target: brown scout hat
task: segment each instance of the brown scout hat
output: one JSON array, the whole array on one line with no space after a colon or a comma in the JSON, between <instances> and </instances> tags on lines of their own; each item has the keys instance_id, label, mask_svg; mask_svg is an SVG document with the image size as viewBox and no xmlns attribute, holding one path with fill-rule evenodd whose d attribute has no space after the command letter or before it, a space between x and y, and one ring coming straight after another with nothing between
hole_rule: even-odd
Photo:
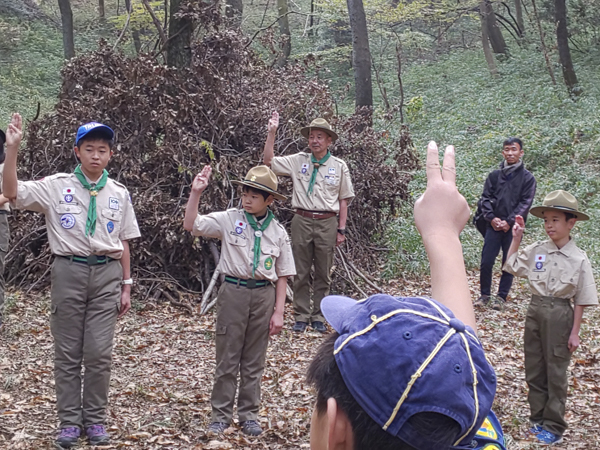
<instances>
[{"instance_id":1,"label":"brown scout hat","mask_svg":"<svg viewBox=\"0 0 600 450\"><path fill-rule=\"evenodd\" d=\"M286 197L277 193L278 184L277 177L273 171L268 166L260 165L250 169L247 174L244 181L237 181L235 180L231 181L232 184L249 186L255 189L261 190L273 195L277 200L286 200Z\"/></svg>"},{"instance_id":2,"label":"brown scout hat","mask_svg":"<svg viewBox=\"0 0 600 450\"><path fill-rule=\"evenodd\" d=\"M543 218L543 212L547 210L556 210L573 214L577 220L588 220L590 217L578 210L578 203L576 198L569 193L563 190L556 190L546 195L543 202L542 206L538 206L531 208L530 213L536 217Z\"/></svg>"},{"instance_id":3,"label":"brown scout hat","mask_svg":"<svg viewBox=\"0 0 600 450\"><path fill-rule=\"evenodd\" d=\"M330 125L324 118L318 118L313 120L309 126L301 129L300 132L307 140L312 129L318 129L323 131L327 133L332 139L332 143L338 139L338 135L333 130Z\"/></svg>"}]
</instances>

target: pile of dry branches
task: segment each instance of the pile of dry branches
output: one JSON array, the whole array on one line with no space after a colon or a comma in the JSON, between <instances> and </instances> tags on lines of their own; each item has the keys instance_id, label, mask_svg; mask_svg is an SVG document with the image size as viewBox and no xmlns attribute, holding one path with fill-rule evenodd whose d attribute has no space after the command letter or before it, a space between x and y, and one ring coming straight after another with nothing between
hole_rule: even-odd
<instances>
[{"instance_id":1,"label":"pile of dry branches","mask_svg":"<svg viewBox=\"0 0 600 450\"><path fill-rule=\"evenodd\" d=\"M276 144L276 154L289 154L305 149L306 143L297 130L318 116L328 117L342 137L331 151L348 162L356 191L356 198L350 208L348 243L345 248L346 270L338 263L337 290L345 289L352 265L364 272L379 268L373 250L399 202L406 198L406 189L416 162L408 134L404 131L398 143L364 126L362 117L332 117L332 97L325 84L309 74L312 62L307 61L280 69L267 67L247 46L247 40L233 31L216 31L203 37L193 49L194 63L189 70L178 70L159 64L150 56L128 58L102 43L96 52L72 60L62 71L63 84L54 113L27 124L27 144L20 157L20 179L37 179L56 172L71 172L77 163L72 150L77 126L89 121L105 122L117 132L115 154L108 167L110 175L127 186L131 194L143 237L132 243L133 270L139 281L139 298L143 299L167 289L202 292L209 282L218 254L218 242L193 238L180 226L192 178L206 163L213 166L213 179L201 202L201 214L237 205L239 192L230 185L230 180L242 178L249 168L261 162L267 120L273 110L279 111L282 119ZM12 221L12 247L8 256L7 282L22 288L42 288L48 283L49 266L51 261L43 218L38 214L15 212ZM290 204L275 206L276 216L286 224L291 218ZM290 183L283 179L283 189L289 191Z\"/></svg>"}]
</instances>

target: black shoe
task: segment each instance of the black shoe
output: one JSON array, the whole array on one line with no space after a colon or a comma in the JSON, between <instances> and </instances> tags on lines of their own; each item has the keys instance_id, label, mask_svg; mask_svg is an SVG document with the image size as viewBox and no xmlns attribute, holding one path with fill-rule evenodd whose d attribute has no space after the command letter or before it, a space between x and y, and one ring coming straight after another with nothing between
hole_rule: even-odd
<instances>
[{"instance_id":1,"label":"black shoe","mask_svg":"<svg viewBox=\"0 0 600 450\"><path fill-rule=\"evenodd\" d=\"M228 427L229 429L229 424L221 422L212 422L209 427L207 431L207 436L210 437L216 437L224 433L224 432Z\"/></svg>"},{"instance_id":2,"label":"black shoe","mask_svg":"<svg viewBox=\"0 0 600 450\"><path fill-rule=\"evenodd\" d=\"M494 297L490 299L491 308L497 311L503 311L506 300L503 298L499 296L492 296Z\"/></svg>"},{"instance_id":3,"label":"black shoe","mask_svg":"<svg viewBox=\"0 0 600 450\"><path fill-rule=\"evenodd\" d=\"M296 332L300 333L305 331L308 325L306 322L296 321L292 329L295 333Z\"/></svg>"},{"instance_id":4,"label":"black shoe","mask_svg":"<svg viewBox=\"0 0 600 450\"><path fill-rule=\"evenodd\" d=\"M242 432L247 435L252 436L258 436L262 433L262 429L260 425L257 421L253 420L250 420L242 422L241 423Z\"/></svg>"},{"instance_id":5,"label":"black shoe","mask_svg":"<svg viewBox=\"0 0 600 450\"><path fill-rule=\"evenodd\" d=\"M490 295L486 295L482 294L474 303L473 306L478 307L484 307L488 305L490 301Z\"/></svg>"},{"instance_id":6,"label":"black shoe","mask_svg":"<svg viewBox=\"0 0 600 450\"><path fill-rule=\"evenodd\" d=\"M315 321L311 323L312 328L316 331L321 333L325 333L327 332L327 328L325 326L323 322L319 321Z\"/></svg>"}]
</instances>

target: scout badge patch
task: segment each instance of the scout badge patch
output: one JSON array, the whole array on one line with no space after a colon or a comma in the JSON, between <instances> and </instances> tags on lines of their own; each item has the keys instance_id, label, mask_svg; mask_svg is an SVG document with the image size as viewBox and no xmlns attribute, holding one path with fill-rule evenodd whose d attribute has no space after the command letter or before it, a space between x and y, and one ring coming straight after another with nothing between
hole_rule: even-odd
<instances>
[{"instance_id":1,"label":"scout badge patch","mask_svg":"<svg viewBox=\"0 0 600 450\"><path fill-rule=\"evenodd\" d=\"M267 270L271 270L271 269L273 265L273 261L271 257L269 257L265 260L264 264L264 268Z\"/></svg>"},{"instance_id":2,"label":"scout badge patch","mask_svg":"<svg viewBox=\"0 0 600 450\"><path fill-rule=\"evenodd\" d=\"M75 217L71 214L65 214L63 215L62 215L60 220L61 222L61 226L65 229L69 229L73 228L76 222Z\"/></svg>"},{"instance_id":3,"label":"scout badge patch","mask_svg":"<svg viewBox=\"0 0 600 450\"><path fill-rule=\"evenodd\" d=\"M240 220L236 222L235 231L238 234L242 234L245 229L247 225L246 223Z\"/></svg>"}]
</instances>

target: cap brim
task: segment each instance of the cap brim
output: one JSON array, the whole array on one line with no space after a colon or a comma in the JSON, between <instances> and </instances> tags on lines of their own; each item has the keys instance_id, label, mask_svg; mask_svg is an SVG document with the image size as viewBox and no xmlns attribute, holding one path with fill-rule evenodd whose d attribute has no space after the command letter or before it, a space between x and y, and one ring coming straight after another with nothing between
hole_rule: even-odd
<instances>
[{"instance_id":1,"label":"cap brim","mask_svg":"<svg viewBox=\"0 0 600 450\"><path fill-rule=\"evenodd\" d=\"M321 310L328 323L339 333L341 333L343 329L343 325L352 314L352 310L356 307L358 301L348 297L333 295L323 297L321 304Z\"/></svg>"},{"instance_id":2,"label":"cap brim","mask_svg":"<svg viewBox=\"0 0 600 450\"><path fill-rule=\"evenodd\" d=\"M308 139L310 134L310 131L314 129L321 130L325 132L327 134L332 138L332 143L336 141L338 138L338 134L333 131L329 129L323 127L313 126L312 127L308 126L310 127L305 127L300 130L301 135Z\"/></svg>"},{"instance_id":3,"label":"cap brim","mask_svg":"<svg viewBox=\"0 0 600 450\"><path fill-rule=\"evenodd\" d=\"M235 185L243 185L257 189L268 193L274 196L275 199L283 201L287 200L287 197L280 194L260 184L251 182L249 181L242 181L232 180L231 183Z\"/></svg>"},{"instance_id":4,"label":"cap brim","mask_svg":"<svg viewBox=\"0 0 600 450\"><path fill-rule=\"evenodd\" d=\"M529 213L534 216L540 218L544 219L543 212L547 210L553 210L571 214L575 216L577 220L586 221L584 220L589 220L589 216L583 213L569 208L565 208L553 206L537 206L530 209Z\"/></svg>"}]
</instances>

